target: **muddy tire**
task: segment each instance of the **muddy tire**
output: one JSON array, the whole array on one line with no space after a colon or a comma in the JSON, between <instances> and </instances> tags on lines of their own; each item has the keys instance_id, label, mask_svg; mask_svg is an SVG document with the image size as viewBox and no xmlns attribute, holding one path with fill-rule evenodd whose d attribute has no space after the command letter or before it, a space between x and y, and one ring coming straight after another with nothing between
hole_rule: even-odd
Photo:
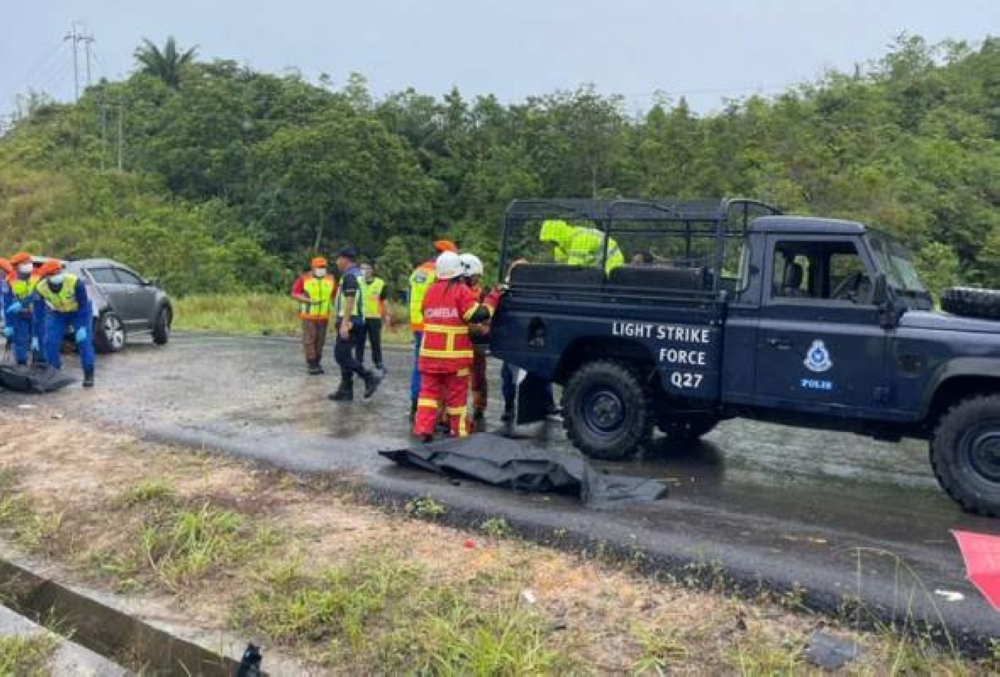
<instances>
[{"instance_id":1,"label":"muddy tire","mask_svg":"<svg viewBox=\"0 0 1000 677\"><path fill-rule=\"evenodd\" d=\"M661 412L657 418L657 426L667 437L671 441L691 441L699 439L713 430L719 422L718 418L711 414L695 414L670 416L670 412Z\"/></svg>"},{"instance_id":2,"label":"muddy tire","mask_svg":"<svg viewBox=\"0 0 1000 677\"><path fill-rule=\"evenodd\" d=\"M96 352L103 354L108 354L121 352L127 344L127 332L123 322L113 311L108 310L103 312L95 322L93 331L94 345Z\"/></svg>"},{"instance_id":3,"label":"muddy tire","mask_svg":"<svg viewBox=\"0 0 1000 677\"><path fill-rule=\"evenodd\" d=\"M172 313L169 307L163 305L158 312L153 327L152 336L154 344L159 345L164 345L168 343L169 339L172 321Z\"/></svg>"},{"instance_id":4,"label":"muddy tire","mask_svg":"<svg viewBox=\"0 0 1000 677\"><path fill-rule=\"evenodd\" d=\"M1000 395L971 397L952 406L940 420L930 444L930 458L935 475L943 489L968 512L990 516L1000 516Z\"/></svg>"},{"instance_id":5,"label":"muddy tire","mask_svg":"<svg viewBox=\"0 0 1000 677\"><path fill-rule=\"evenodd\" d=\"M652 431L652 414L648 388L632 368L623 363L609 360L601 360L583 364L566 383L562 401L564 425L570 440L582 453L593 459L622 460L632 455L650 438Z\"/></svg>"},{"instance_id":6,"label":"muddy tire","mask_svg":"<svg viewBox=\"0 0 1000 677\"><path fill-rule=\"evenodd\" d=\"M1000 319L1000 291L994 290L960 287L947 289L942 295L941 302L943 310L956 315L992 319Z\"/></svg>"}]
</instances>

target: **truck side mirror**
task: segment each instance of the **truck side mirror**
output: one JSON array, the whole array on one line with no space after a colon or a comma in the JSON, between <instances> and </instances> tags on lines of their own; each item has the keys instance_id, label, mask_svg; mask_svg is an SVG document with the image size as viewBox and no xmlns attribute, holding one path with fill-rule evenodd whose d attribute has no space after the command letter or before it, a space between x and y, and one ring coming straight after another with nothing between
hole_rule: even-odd
<instances>
[{"instance_id":1,"label":"truck side mirror","mask_svg":"<svg viewBox=\"0 0 1000 677\"><path fill-rule=\"evenodd\" d=\"M873 282L872 293L872 304L878 308L879 324L886 329L890 329L896 326L898 318L889 293L887 279L883 273L878 273Z\"/></svg>"},{"instance_id":2,"label":"truck side mirror","mask_svg":"<svg viewBox=\"0 0 1000 677\"><path fill-rule=\"evenodd\" d=\"M885 306L889 299L887 279L883 273L878 273L875 277L872 289L872 296L871 300L872 304L881 307Z\"/></svg>"}]
</instances>

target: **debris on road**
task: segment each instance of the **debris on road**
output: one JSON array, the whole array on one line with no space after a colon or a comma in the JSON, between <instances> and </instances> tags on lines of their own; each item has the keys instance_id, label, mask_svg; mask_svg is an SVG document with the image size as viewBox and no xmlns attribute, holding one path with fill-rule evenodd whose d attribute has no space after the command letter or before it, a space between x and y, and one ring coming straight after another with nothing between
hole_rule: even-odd
<instances>
[{"instance_id":1,"label":"debris on road","mask_svg":"<svg viewBox=\"0 0 1000 677\"><path fill-rule=\"evenodd\" d=\"M848 640L843 640L820 630L815 630L811 636L805 653L808 660L819 667L829 670L837 670L858 658L862 651L861 646L855 642Z\"/></svg>"},{"instance_id":2,"label":"debris on road","mask_svg":"<svg viewBox=\"0 0 1000 677\"><path fill-rule=\"evenodd\" d=\"M966 564L968 580L976 586L995 610L1000 610L1000 537L972 532L953 530L952 533L958 544Z\"/></svg>"},{"instance_id":3,"label":"debris on road","mask_svg":"<svg viewBox=\"0 0 1000 677\"><path fill-rule=\"evenodd\" d=\"M398 463L450 476L457 475L524 492L558 492L578 495L586 507L598 508L625 503L653 501L666 497L667 489L663 484L655 480L600 473L579 455L558 450L541 450L494 434L482 434L462 439L452 439L411 448L378 452L383 456Z\"/></svg>"}]
</instances>

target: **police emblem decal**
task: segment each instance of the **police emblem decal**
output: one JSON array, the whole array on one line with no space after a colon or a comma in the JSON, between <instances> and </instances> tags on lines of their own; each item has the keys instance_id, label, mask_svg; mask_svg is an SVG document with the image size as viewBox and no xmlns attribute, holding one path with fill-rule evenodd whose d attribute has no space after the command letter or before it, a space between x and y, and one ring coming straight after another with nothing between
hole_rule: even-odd
<instances>
[{"instance_id":1,"label":"police emblem decal","mask_svg":"<svg viewBox=\"0 0 1000 677\"><path fill-rule=\"evenodd\" d=\"M804 362L805 367L813 372L820 373L825 372L830 369L833 365L829 352L822 340L815 340L812 344L807 352Z\"/></svg>"}]
</instances>

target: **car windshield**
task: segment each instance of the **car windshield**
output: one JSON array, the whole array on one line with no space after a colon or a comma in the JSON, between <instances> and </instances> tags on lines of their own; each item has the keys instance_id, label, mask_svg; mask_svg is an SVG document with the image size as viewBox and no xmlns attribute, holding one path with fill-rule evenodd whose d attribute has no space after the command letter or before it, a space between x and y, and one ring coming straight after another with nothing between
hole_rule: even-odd
<instances>
[{"instance_id":1,"label":"car windshield","mask_svg":"<svg viewBox=\"0 0 1000 677\"><path fill-rule=\"evenodd\" d=\"M878 258L878 262L885 273L890 286L900 291L926 295L927 291L920 280L914 264L912 255L904 246L883 234L872 234L870 238L872 249Z\"/></svg>"}]
</instances>

